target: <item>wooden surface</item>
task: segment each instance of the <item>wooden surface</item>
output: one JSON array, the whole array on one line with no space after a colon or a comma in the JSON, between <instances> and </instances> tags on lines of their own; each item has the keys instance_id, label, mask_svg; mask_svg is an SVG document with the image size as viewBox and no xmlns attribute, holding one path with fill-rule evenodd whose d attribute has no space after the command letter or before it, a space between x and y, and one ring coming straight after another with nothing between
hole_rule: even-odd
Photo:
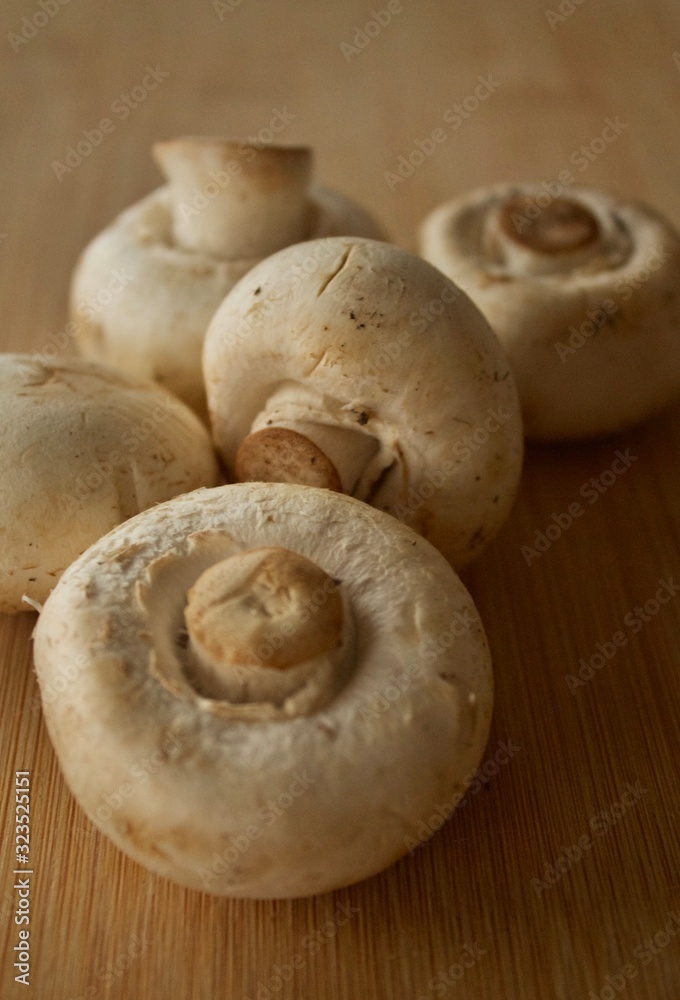
<instances>
[{"instance_id":1,"label":"wooden surface","mask_svg":"<svg viewBox=\"0 0 680 1000\"><path fill-rule=\"evenodd\" d=\"M680 600L672 598L636 632L628 616L674 574L678 582L680 408L658 420L615 439L579 446L529 448L521 493L511 521L467 578L485 622L496 662L497 700L488 758L501 739L521 748L429 843L379 877L330 896L293 902L233 902L185 891L145 872L106 842L75 805L62 780L37 707L30 644L33 614L0 621L3 849L0 888L3 998L30 995L46 1000L117 998L428 998L445 996L479 1000L626 996L626 1000L680 999L680 934L663 936L672 911L680 915L678 764ZM17 351L39 347L64 327L67 281L79 249L117 212L159 182L148 152L153 139L187 133L254 135L279 111L295 116L280 138L316 146L318 175L372 207L398 241L413 248L416 223L437 202L477 184L513 178L550 180L569 167L579 180L647 198L680 224L680 71L672 54L680 48L680 8L670 0L586 0L550 23L543 2L401 2L388 25L356 54L341 49L371 17L371 4L243 0L218 16L211 3L71 1L14 52L9 38L39 4L9 0L0 13L2 108L0 215L0 347ZM31 986L13 983L13 771L30 769L32 790ZM384 175L491 73L495 90L411 177L391 190ZM520 549L579 497L582 486L611 466L618 448L637 459L545 553L528 565ZM169 74L74 171L57 180L53 164L145 77L149 65ZM627 643L572 694L564 679L623 628ZM571 157L617 115L627 128L581 172ZM543 889L547 864L567 869ZM627 782L639 796L619 808Z\"/></svg>"}]
</instances>

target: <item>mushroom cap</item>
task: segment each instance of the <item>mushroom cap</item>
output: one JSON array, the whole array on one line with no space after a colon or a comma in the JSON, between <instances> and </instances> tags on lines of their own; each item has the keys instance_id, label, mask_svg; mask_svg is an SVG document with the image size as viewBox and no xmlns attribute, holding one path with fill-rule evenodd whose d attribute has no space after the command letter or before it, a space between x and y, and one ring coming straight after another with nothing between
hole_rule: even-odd
<instances>
[{"instance_id":1,"label":"mushroom cap","mask_svg":"<svg viewBox=\"0 0 680 1000\"><path fill-rule=\"evenodd\" d=\"M488 734L492 702L492 677L488 645L472 600L453 570L432 546L396 520L346 495L295 485L249 483L193 492L143 513L100 540L66 572L46 604L35 631L35 661L48 730L70 789L93 821L127 854L152 870L192 888L235 897L282 898L325 892L375 874L408 851L409 839L437 805L452 812L479 763ZM241 704L198 694L182 668L182 613L196 580L223 558L278 545L305 558L329 575L343 596L349 658L342 670L324 674L316 702Z\"/></svg>"},{"instance_id":2,"label":"mushroom cap","mask_svg":"<svg viewBox=\"0 0 680 1000\"><path fill-rule=\"evenodd\" d=\"M0 612L30 610L21 595L42 603L65 569L93 542L124 520L157 503L201 486L212 486L219 481L217 461L206 429L186 406L159 387L80 359L45 363L29 355L0 354L0 405L4 414L0 462Z\"/></svg>"},{"instance_id":3,"label":"mushroom cap","mask_svg":"<svg viewBox=\"0 0 680 1000\"><path fill-rule=\"evenodd\" d=\"M181 248L174 242L170 185L164 185L121 213L83 251L73 274L70 296L70 309L76 345L83 356L111 365L136 376L161 382L201 415L205 414L205 397L201 366L202 343L209 323L220 302L241 277L257 263L257 259L225 259ZM380 229L360 207L338 193L314 186L309 191L311 219L306 238L350 231L379 239ZM122 290L105 294L115 274L122 275Z\"/></svg>"},{"instance_id":4,"label":"mushroom cap","mask_svg":"<svg viewBox=\"0 0 680 1000\"><path fill-rule=\"evenodd\" d=\"M436 208L425 220L420 233L421 254L459 284L486 315L506 350L519 388L526 435L538 439L575 439L609 434L641 421L669 405L680 393L680 236L667 220L650 208L597 190L576 186L552 201L542 185L507 183L479 189ZM556 234L573 238L573 250L559 259L554 247L540 246L541 253L504 253L500 211L513 203L518 207L512 215L517 234L540 239L547 213L556 218L559 205L572 205L570 232L555 227ZM593 219L597 233L589 240L587 218Z\"/></svg>"},{"instance_id":5,"label":"mushroom cap","mask_svg":"<svg viewBox=\"0 0 680 1000\"><path fill-rule=\"evenodd\" d=\"M523 434L516 390L505 355L484 317L466 295L429 263L393 245L351 237L335 237L288 247L255 266L228 295L210 323L204 347L204 370L213 437L227 467L234 471L238 449L258 415L281 390L299 394L298 416L306 408L329 424L375 439L380 476L357 497L396 516L429 539L458 569L469 563L492 537L509 514L521 473Z\"/></svg>"}]
</instances>

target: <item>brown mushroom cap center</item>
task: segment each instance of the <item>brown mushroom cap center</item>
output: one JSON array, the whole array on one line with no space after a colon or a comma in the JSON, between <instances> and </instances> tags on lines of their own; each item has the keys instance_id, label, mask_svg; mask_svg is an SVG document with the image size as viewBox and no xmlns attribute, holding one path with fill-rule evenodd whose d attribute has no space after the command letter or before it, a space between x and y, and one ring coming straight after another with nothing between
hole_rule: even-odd
<instances>
[{"instance_id":1,"label":"brown mushroom cap center","mask_svg":"<svg viewBox=\"0 0 680 1000\"><path fill-rule=\"evenodd\" d=\"M217 563L204 572L189 591L185 616L195 668L207 671L213 683L222 672L229 676L237 668L285 670L328 653L341 643L343 632L343 605L338 585L325 571L305 557L283 547L270 547L243 552Z\"/></svg>"},{"instance_id":2,"label":"brown mushroom cap center","mask_svg":"<svg viewBox=\"0 0 680 1000\"><path fill-rule=\"evenodd\" d=\"M556 198L544 208L539 207L530 195L513 195L503 205L500 212L500 223L503 233L513 241L538 254L555 255L576 251L595 243L599 239L600 229L597 219L586 206L572 199ZM522 225L518 227L518 218L522 220Z\"/></svg>"}]
</instances>

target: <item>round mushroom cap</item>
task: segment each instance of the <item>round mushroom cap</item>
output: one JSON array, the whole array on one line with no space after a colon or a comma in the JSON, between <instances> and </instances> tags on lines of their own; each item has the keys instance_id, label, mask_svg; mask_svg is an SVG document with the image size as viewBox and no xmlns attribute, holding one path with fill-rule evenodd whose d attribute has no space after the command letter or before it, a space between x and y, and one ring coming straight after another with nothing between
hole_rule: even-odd
<instances>
[{"instance_id":1,"label":"round mushroom cap","mask_svg":"<svg viewBox=\"0 0 680 1000\"><path fill-rule=\"evenodd\" d=\"M80 354L90 359L107 363L131 374L161 382L202 416L206 413L200 353L207 325L226 294L249 269L267 254L277 231L266 212L273 207L264 199L272 186L270 162L266 180L253 176L249 198L245 199L248 188L234 190L239 177L231 172L233 163L249 176L248 152L240 149L247 145L236 141L187 139L158 144L155 152L165 168L182 169L182 187L165 184L115 218L83 251L72 277L70 304L73 335ZM274 243L275 248L290 242L344 232L381 238L380 228L361 208L337 192L311 185L305 194L301 227L292 238ZM228 244L238 233L261 232L263 250L255 255L245 255L237 243ZM208 229L207 249L187 241L187 246L178 242L177 225L181 236L194 221L202 224L201 235ZM227 233L218 225L226 214L222 212L211 226L220 202L228 197L236 219ZM274 147L270 150L258 150L258 158L287 159L287 147ZM213 247L220 233L227 239L227 252L220 253ZM197 162L206 150L212 157L206 162ZM192 176L183 176L190 170L197 171L192 189ZM174 166L185 145L185 158Z\"/></svg>"},{"instance_id":2,"label":"round mushroom cap","mask_svg":"<svg viewBox=\"0 0 680 1000\"><path fill-rule=\"evenodd\" d=\"M236 478L302 482L345 491L402 520L429 539L458 570L478 555L508 516L521 473L523 437L517 392L504 353L485 319L467 296L440 272L413 254L383 242L338 236L288 247L259 264L228 294L209 326L204 349L204 372L214 441L227 467Z\"/></svg>"},{"instance_id":3,"label":"round mushroom cap","mask_svg":"<svg viewBox=\"0 0 680 1000\"><path fill-rule=\"evenodd\" d=\"M0 462L0 612L31 610L22 595L42 604L64 570L90 545L122 521L159 502L202 486L214 486L219 480L216 458L206 428L184 404L156 385L139 381L94 363L78 360L45 363L30 355L0 354L0 406L4 415Z\"/></svg>"},{"instance_id":4,"label":"round mushroom cap","mask_svg":"<svg viewBox=\"0 0 680 1000\"><path fill-rule=\"evenodd\" d=\"M35 631L35 662L47 726L69 788L92 820L122 850L153 871L191 888L234 897L281 898L323 893L375 874L404 854L435 806L451 813L479 763L487 739L492 705L492 672L483 627L469 595L448 563L429 543L392 518L346 495L295 485L249 483L193 492L143 513L101 539L65 573L46 604Z\"/></svg>"},{"instance_id":5,"label":"round mushroom cap","mask_svg":"<svg viewBox=\"0 0 680 1000\"><path fill-rule=\"evenodd\" d=\"M506 183L480 189L440 206L427 217L420 232L421 254L459 284L485 314L507 352L519 388L526 435L538 439L577 439L613 433L643 420L668 406L680 393L680 235L666 219L646 206L578 185L556 196L538 184Z\"/></svg>"}]
</instances>

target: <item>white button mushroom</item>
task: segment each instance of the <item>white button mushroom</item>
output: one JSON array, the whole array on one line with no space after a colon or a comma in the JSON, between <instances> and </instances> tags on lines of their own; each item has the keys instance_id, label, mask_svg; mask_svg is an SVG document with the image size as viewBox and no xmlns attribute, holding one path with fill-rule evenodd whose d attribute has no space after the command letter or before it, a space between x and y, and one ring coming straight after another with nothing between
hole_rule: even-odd
<instances>
[{"instance_id":1,"label":"white button mushroom","mask_svg":"<svg viewBox=\"0 0 680 1000\"><path fill-rule=\"evenodd\" d=\"M577 187L558 197L550 196L540 185L502 184L480 189L437 208L423 223L420 244L423 256L459 284L483 311L505 347L518 385L527 436L540 439L571 439L613 433L661 410L680 394L680 236L665 218L641 204L618 199L597 190Z\"/></svg>"},{"instance_id":2,"label":"white button mushroom","mask_svg":"<svg viewBox=\"0 0 680 1000\"><path fill-rule=\"evenodd\" d=\"M31 610L21 597L42 603L63 571L92 543L126 518L180 493L219 482L217 464L208 433L192 411L154 383L142 382L96 364L78 360L44 364L26 355L0 354L0 405L4 414L0 456L0 612Z\"/></svg>"},{"instance_id":3,"label":"white button mushroom","mask_svg":"<svg viewBox=\"0 0 680 1000\"><path fill-rule=\"evenodd\" d=\"M487 739L492 703L492 667L482 625L469 595L447 562L430 544L392 518L342 494L292 485L251 483L193 492L143 513L101 539L66 572L46 604L35 631L35 661L48 729L68 784L93 821L126 853L152 870L192 888L235 897L282 898L325 892L375 874L405 853L436 806L451 813L479 762Z\"/></svg>"},{"instance_id":4,"label":"white button mushroom","mask_svg":"<svg viewBox=\"0 0 680 1000\"><path fill-rule=\"evenodd\" d=\"M485 319L464 293L429 264L399 248L375 241L336 237L283 249L255 267L228 295L209 326L204 349L204 368L211 421L216 444L230 471L240 480L288 481L341 490L394 515L428 537L458 569L477 555L508 516L521 472L522 432L518 399L506 358Z\"/></svg>"},{"instance_id":5,"label":"white button mushroom","mask_svg":"<svg viewBox=\"0 0 680 1000\"><path fill-rule=\"evenodd\" d=\"M169 182L122 213L85 249L74 274L71 291L71 312L79 351L90 359L106 362L132 374L160 381L202 415L206 409L201 371L201 348L207 324L227 292L257 261L292 242L326 235L346 233L380 238L379 228L363 210L339 194L310 184L312 153L307 147L257 146L235 140L189 137L155 144L154 155ZM118 280L111 293L108 287L117 275Z\"/></svg>"}]
</instances>

